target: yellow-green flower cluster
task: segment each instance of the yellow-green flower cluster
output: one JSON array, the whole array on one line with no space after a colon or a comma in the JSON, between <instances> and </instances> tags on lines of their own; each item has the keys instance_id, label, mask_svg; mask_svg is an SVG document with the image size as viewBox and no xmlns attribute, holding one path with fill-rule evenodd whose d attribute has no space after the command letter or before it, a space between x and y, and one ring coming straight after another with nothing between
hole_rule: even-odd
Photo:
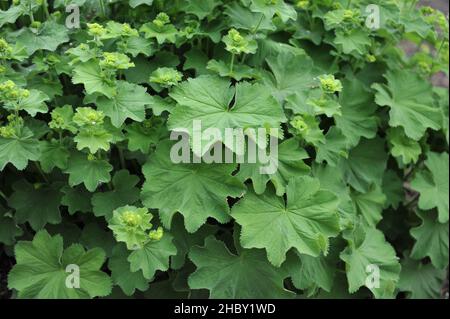
<instances>
[{"instance_id":1,"label":"yellow-green flower cluster","mask_svg":"<svg viewBox=\"0 0 450 319\"><path fill-rule=\"evenodd\" d=\"M330 75L328 74L326 75L319 76L320 85L323 92L327 94L331 94L342 91L342 85L340 81L341 80L335 79L334 75Z\"/></svg>"},{"instance_id":2,"label":"yellow-green flower cluster","mask_svg":"<svg viewBox=\"0 0 450 319\"><path fill-rule=\"evenodd\" d=\"M428 75L430 74L432 70L430 64L425 61L419 61L417 64L418 68L420 73L424 75Z\"/></svg>"},{"instance_id":3,"label":"yellow-green flower cluster","mask_svg":"<svg viewBox=\"0 0 450 319\"><path fill-rule=\"evenodd\" d=\"M74 133L78 130L77 129L73 124L72 120L73 116L73 111L72 106L68 105L66 105L62 107L57 107L51 111L51 120L49 123L49 127L56 130L68 130Z\"/></svg>"},{"instance_id":4,"label":"yellow-green flower cluster","mask_svg":"<svg viewBox=\"0 0 450 319\"><path fill-rule=\"evenodd\" d=\"M149 80L150 82L158 84L164 87L170 87L174 85L175 85L182 80L182 73L178 72L176 69L163 67L164 68L159 68L152 73Z\"/></svg>"},{"instance_id":5,"label":"yellow-green flower cluster","mask_svg":"<svg viewBox=\"0 0 450 319\"><path fill-rule=\"evenodd\" d=\"M296 3L296 7L302 10L305 10L309 8L310 2L311 1L305 0L301 0Z\"/></svg>"},{"instance_id":6,"label":"yellow-green flower cluster","mask_svg":"<svg viewBox=\"0 0 450 319\"><path fill-rule=\"evenodd\" d=\"M38 29L41 27L42 23L39 21L33 21L30 25L31 28Z\"/></svg>"},{"instance_id":7,"label":"yellow-green flower cluster","mask_svg":"<svg viewBox=\"0 0 450 319\"><path fill-rule=\"evenodd\" d=\"M298 132L302 134L307 132L309 128L303 117L300 115L296 115L290 122L290 123L294 129L295 128Z\"/></svg>"},{"instance_id":8,"label":"yellow-green flower cluster","mask_svg":"<svg viewBox=\"0 0 450 319\"><path fill-rule=\"evenodd\" d=\"M427 6L425 6L420 9L421 13L424 17L426 22L431 25L438 25L441 30L446 34L448 35L449 30L449 26L448 21L445 15L440 11L434 9L434 8Z\"/></svg>"},{"instance_id":9,"label":"yellow-green flower cluster","mask_svg":"<svg viewBox=\"0 0 450 319\"><path fill-rule=\"evenodd\" d=\"M88 30L88 34L96 38L104 36L106 33L106 29L101 25L97 23L89 23L87 24Z\"/></svg>"},{"instance_id":10,"label":"yellow-green flower cluster","mask_svg":"<svg viewBox=\"0 0 450 319\"><path fill-rule=\"evenodd\" d=\"M126 69L130 68L135 66L133 62L130 62L130 60L128 56L124 54L116 52L103 52L103 57L99 64L102 68L111 70Z\"/></svg>"},{"instance_id":11,"label":"yellow-green flower cluster","mask_svg":"<svg viewBox=\"0 0 450 319\"><path fill-rule=\"evenodd\" d=\"M170 18L166 13L162 12L160 13L159 13L153 21L152 21L155 26L159 28L161 28L166 25L170 23Z\"/></svg>"},{"instance_id":12,"label":"yellow-green flower cluster","mask_svg":"<svg viewBox=\"0 0 450 319\"><path fill-rule=\"evenodd\" d=\"M356 15L356 12L352 10L347 9L345 10L344 11L343 16L344 20L348 21L353 19Z\"/></svg>"},{"instance_id":13,"label":"yellow-green flower cluster","mask_svg":"<svg viewBox=\"0 0 450 319\"><path fill-rule=\"evenodd\" d=\"M226 45L226 50L234 54L247 53L254 53L256 50L256 43L254 40L250 40L239 33L240 32L233 28L228 31L228 35L224 36L223 41Z\"/></svg>"},{"instance_id":14,"label":"yellow-green flower cluster","mask_svg":"<svg viewBox=\"0 0 450 319\"><path fill-rule=\"evenodd\" d=\"M155 230L151 230L152 226L151 222L152 216L146 208L140 208L128 205L114 210L112 219L109 222L109 228L112 230L117 241L126 243L128 249L132 250L141 248L145 244L150 241L158 241L163 237L164 231L162 227L159 227Z\"/></svg>"},{"instance_id":15,"label":"yellow-green flower cluster","mask_svg":"<svg viewBox=\"0 0 450 319\"><path fill-rule=\"evenodd\" d=\"M139 35L137 30L131 27L128 23L124 23L123 25L122 23L122 31L121 35L124 37L130 37L137 36Z\"/></svg>"},{"instance_id":16,"label":"yellow-green flower cluster","mask_svg":"<svg viewBox=\"0 0 450 319\"><path fill-rule=\"evenodd\" d=\"M135 227L141 224L142 223L142 219L141 215L137 214L136 212L130 211L126 211L122 214L121 218L124 224L131 227Z\"/></svg>"},{"instance_id":17,"label":"yellow-green flower cluster","mask_svg":"<svg viewBox=\"0 0 450 319\"><path fill-rule=\"evenodd\" d=\"M0 136L6 138L11 138L17 135L17 128L19 128L23 126L23 119L15 114L11 114L7 116L7 121L9 122L5 125L0 127Z\"/></svg>"},{"instance_id":18,"label":"yellow-green flower cluster","mask_svg":"<svg viewBox=\"0 0 450 319\"><path fill-rule=\"evenodd\" d=\"M376 60L377 60L375 55L370 54L366 54L365 59L367 62L372 63L376 62Z\"/></svg>"},{"instance_id":19,"label":"yellow-green flower cluster","mask_svg":"<svg viewBox=\"0 0 450 319\"><path fill-rule=\"evenodd\" d=\"M76 112L73 117L73 122L79 126L81 127L86 126L91 126L102 125L105 117L104 113L100 111L93 109L90 107L77 107Z\"/></svg>"},{"instance_id":20,"label":"yellow-green flower cluster","mask_svg":"<svg viewBox=\"0 0 450 319\"><path fill-rule=\"evenodd\" d=\"M6 40L2 38L0 38L0 60L4 60L9 59L12 57L12 53L13 49L12 48Z\"/></svg>"},{"instance_id":21,"label":"yellow-green flower cluster","mask_svg":"<svg viewBox=\"0 0 450 319\"><path fill-rule=\"evenodd\" d=\"M149 233L149 238L153 241L157 241L161 240L164 234L164 231L162 227L159 227L155 230L151 230Z\"/></svg>"},{"instance_id":22,"label":"yellow-green flower cluster","mask_svg":"<svg viewBox=\"0 0 450 319\"><path fill-rule=\"evenodd\" d=\"M64 118L61 114L52 111L51 113L51 117L52 119L49 123L49 127L53 129L63 129L64 125L65 127L65 122Z\"/></svg>"},{"instance_id":23,"label":"yellow-green flower cluster","mask_svg":"<svg viewBox=\"0 0 450 319\"><path fill-rule=\"evenodd\" d=\"M22 99L28 98L30 94L30 92L26 89L19 88L13 81L9 80L6 81L0 84L0 100L2 100L6 102L16 102Z\"/></svg>"}]
</instances>

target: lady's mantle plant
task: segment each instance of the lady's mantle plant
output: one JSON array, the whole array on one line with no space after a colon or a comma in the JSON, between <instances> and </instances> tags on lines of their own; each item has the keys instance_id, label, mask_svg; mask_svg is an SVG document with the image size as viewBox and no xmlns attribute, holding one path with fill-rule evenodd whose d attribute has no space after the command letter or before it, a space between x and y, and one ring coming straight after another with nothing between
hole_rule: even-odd
<instances>
[{"instance_id":1,"label":"lady's mantle plant","mask_svg":"<svg viewBox=\"0 0 450 319\"><path fill-rule=\"evenodd\" d=\"M13 298L81 298L133 296L151 298L161 293L174 298L280 298L313 297L438 298L448 263L449 220L448 89L434 85L436 76L448 76L448 22L443 14L429 7L417 7L417 1L338 0L295 1L287 0L98 0L17 0L0 2L0 258L11 260L6 289ZM195 120L202 120L202 128L235 129L278 128L278 170L271 174L260 173L264 163L174 163L170 157L170 132L180 127L191 128ZM67 277L76 266L79 271L79 285L67 285ZM212 140L234 149L220 136ZM414 48L414 53L404 54L404 44Z\"/></svg>"}]
</instances>

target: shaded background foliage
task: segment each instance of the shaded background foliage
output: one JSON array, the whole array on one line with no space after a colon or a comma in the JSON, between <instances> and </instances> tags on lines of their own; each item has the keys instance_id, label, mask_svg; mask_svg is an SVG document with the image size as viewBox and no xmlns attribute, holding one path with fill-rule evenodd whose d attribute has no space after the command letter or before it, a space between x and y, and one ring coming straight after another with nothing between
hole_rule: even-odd
<instances>
[{"instance_id":1,"label":"shaded background foliage","mask_svg":"<svg viewBox=\"0 0 450 319\"><path fill-rule=\"evenodd\" d=\"M433 163L448 166L448 129L433 121L433 112L427 113L426 123L404 123L405 113L395 119L388 110L400 106L389 96L409 97L408 85L419 87L418 99L432 94L422 78L433 73L433 84L448 88L448 76L437 66L419 53L436 54L435 48L420 38L422 24L404 17L405 28L411 30L400 45L412 59L406 61L393 49L371 56L370 44L360 33L350 40L339 29L339 14L328 16L331 28L325 31L325 13L339 8L329 6L311 19L298 2L284 1L290 6L296 6L300 24L295 24L289 9L273 19L262 18L255 29L236 17L231 26L218 1L206 1L204 7L188 4L195 1L136 1L115 1L110 5L87 1L82 7L82 30L67 33L56 23L49 27L49 37L34 41L30 20L25 14L14 22L9 14L1 13L2 28L0 35L13 45L17 61L0 82L10 78L29 91L34 103L22 106L21 114L34 137L42 142L58 137L55 108L64 126L64 144L70 151L69 168L66 154L48 157L2 160L0 220L7 238L0 237L0 298L35 296L19 283L20 275L15 275L8 285L7 277L16 262L14 251L24 253L29 247L17 241L55 242L56 251L63 251L59 237L34 236L43 227L51 236L63 235L65 252L71 244L79 243L82 251L89 249L99 267L88 268L104 285L80 297L98 296L147 298L262 297L301 297L348 298L393 297L438 298L449 258L436 247L420 247L437 228L447 227L447 236L431 243L448 247L448 210L434 208L444 201L439 196L430 204L420 203L419 193L427 190L429 181L445 171ZM252 174L252 167L241 166L237 175L233 167L216 169L210 176L223 200L222 210L231 210L232 220L198 210L198 206L181 208L171 224L167 221L176 210L177 200L167 195L154 199L165 174L175 170L162 154L168 126L187 122L185 96L203 94L192 89L196 84L210 92L234 91L228 87L238 82L239 92L265 98L265 113L271 115L273 125L281 125L285 140L282 162L296 178L288 183L285 176L272 177L273 187ZM263 208L262 194L267 187L267 201L275 202L300 193L303 187L314 189L319 179L321 189L313 199L327 198L328 206L320 209L327 217L326 226L314 245L295 243L286 256L282 245L253 240L252 218L246 216ZM114 221L112 212L125 205L127 212L136 210L140 201L151 210L154 219L144 225L156 240L144 244L148 252L162 251L159 259L141 266L146 256L145 249L132 250L127 232L119 237L121 219ZM117 44L107 37L89 44L105 51L124 51L131 60L118 56L103 56L102 63L79 63L86 57L77 49L110 20L129 23L137 29L143 24L135 43ZM274 282L255 289L244 285L236 292L216 287L217 275L207 256L229 266L240 257L248 268L237 268L232 274L241 271L251 278L256 273L265 273ZM355 263L355 250L365 258L382 262L382 275L388 278L381 293L361 287L366 272ZM360 98L364 101L356 112L367 126L348 150L344 145L355 137L337 113ZM323 87L330 88L325 111L320 110L320 90L299 90L319 85L316 76L334 72L339 82L330 76ZM115 72L107 79L115 83L89 87L88 76L104 67ZM53 21L63 24L64 18L63 6L74 1L48 1ZM334 197L340 197L340 224L348 233L337 230L337 220L328 212L336 210ZM350 192L333 177L335 169L346 173L346 182L353 188ZM99 165L90 178L85 167L88 152ZM351 226L353 215L360 216L369 227L361 232ZM359 95L374 83L382 83L371 87L377 106ZM353 249L365 242L364 235L375 243L376 250ZM422 1L448 13L448 2ZM4 103L1 110L2 127L8 127L6 117L11 108ZM35 10L35 21L46 21L43 6ZM361 1L338 1L342 7L357 8ZM244 8L250 7L251 1L221 1ZM445 91L437 91L442 108L446 109ZM116 88L125 102L114 99L111 86ZM218 205L204 192L206 207ZM171 23L156 14L162 11L169 13ZM108 294L107 276L112 277L113 291ZM155 32L155 23L163 23L164 32ZM382 43L389 35L384 34L372 39ZM86 118L102 124L92 129ZM87 33L85 23L98 22L101 26L91 26ZM253 16L266 11L254 5ZM27 260L18 258L18 265L31 266ZM166 229L161 239L156 231L162 226ZM301 129L305 124L313 129L307 134ZM411 73L395 72L400 65ZM81 110L81 106L92 106L104 114L91 109ZM310 166L314 178L298 177L309 173ZM441 156L431 164L432 152ZM229 33L230 26L237 28L241 33ZM1 1L4 11L12 1ZM306 107L302 102L307 98L314 102ZM402 271L394 255L401 256ZM301 58L303 49L312 59ZM247 193L241 198L244 180ZM337 50L339 56L333 57L329 52ZM276 112L282 103L285 111ZM297 90L310 96L296 95ZM203 213L205 221L196 219ZM389 69L395 70L383 79ZM206 79L202 74L216 75ZM310 26L313 33L304 32Z\"/></svg>"}]
</instances>

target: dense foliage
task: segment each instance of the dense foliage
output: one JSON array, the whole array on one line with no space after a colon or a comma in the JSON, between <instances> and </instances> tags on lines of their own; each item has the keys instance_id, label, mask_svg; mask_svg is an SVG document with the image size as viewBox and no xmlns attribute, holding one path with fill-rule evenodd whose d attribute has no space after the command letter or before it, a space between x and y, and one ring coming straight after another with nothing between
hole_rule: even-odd
<instances>
[{"instance_id":1,"label":"dense foliage","mask_svg":"<svg viewBox=\"0 0 450 319\"><path fill-rule=\"evenodd\" d=\"M0 2L0 267L1 295L16 298L170 297L179 298L347 298L438 298L448 263L449 219L448 88L433 86L431 79L438 73L448 75L448 22L443 14L428 7L417 7L416 0L129 0L17 0ZM169 140L170 131L180 127L191 128L194 120L202 120L202 128L278 128L278 171L261 174L261 163L174 163L168 155L174 142ZM66 285L73 266L79 267L79 287ZM220 135L212 140L232 149ZM403 43L415 51L405 55Z\"/></svg>"}]
</instances>

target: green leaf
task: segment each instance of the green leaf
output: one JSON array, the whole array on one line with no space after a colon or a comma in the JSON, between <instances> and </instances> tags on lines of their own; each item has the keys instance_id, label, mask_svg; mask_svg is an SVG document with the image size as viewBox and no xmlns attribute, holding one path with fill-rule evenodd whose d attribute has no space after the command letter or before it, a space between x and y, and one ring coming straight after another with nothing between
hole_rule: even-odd
<instances>
[{"instance_id":1,"label":"green leaf","mask_svg":"<svg viewBox=\"0 0 450 319\"><path fill-rule=\"evenodd\" d=\"M190 252L189 257L198 268L189 278L188 282L191 289L209 289L209 298L216 299L275 298L291 298L295 295L283 287L283 279L288 276L284 272L268 263L263 253L257 250L242 250L239 255L232 254L223 243L211 237L206 237L204 247L194 247Z\"/></svg>"},{"instance_id":2,"label":"green leaf","mask_svg":"<svg viewBox=\"0 0 450 319\"><path fill-rule=\"evenodd\" d=\"M176 255L176 248L173 242L173 237L169 233L165 233L160 241L150 241L141 248L132 252L128 258L130 265L131 272L135 272L142 270L144 277L149 280L153 278L157 270L164 271L168 270L170 257Z\"/></svg>"},{"instance_id":3,"label":"green leaf","mask_svg":"<svg viewBox=\"0 0 450 319\"><path fill-rule=\"evenodd\" d=\"M9 206L16 210L15 216L17 221L20 223L28 222L34 230L40 230L48 223L53 224L57 224L61 222L61 216L59 208L62 196L60 191L61 183L57 182L53 183L50 185L43 185L38 183L32 184L23 179L22 179L13 184L13 188L14 192L8 202Z\"/></svg>"},{"instance_id":4,"label":"green leaf","mask_svg":"<svg viewBox=\"0 0 450 319\"><path fill-rule=\"evenodd\" d=\"M440 298L442 284L445 277L445 271L434 268L431 264L423 264L419 261L416 261L406 256L402 263L402 269L400 275L400 279L398 283L399 290L408 292L408 297L412 299L436 299Z\"/></svg>"},{"instance_id":5,"label":"green leaf","mask_svg":"<svg viewBox=\"0 0 450 319\"><path fill-rule=\"evenodd\" d=\"M194 120L199 121L203 130L210 128L218 128L221 132L221 136L215 136L207 142L212 144L218 141L222 142L231 150L235 150L235 145L224 139L226 128L254 128L267 127L278 128L281 122L285 122L285 117L281 107L263 85L244 82L237 83L235 87L230 87L229 81L218 77L206 76L201 76L182 83L171 92L170 96L176 100L179 104L172 113L168 122L169 129L179 132L188 131L192 137ZM230 105L234 97L234 104Z\"/></svg>"},{"instance_id":6,"label":"green leaf","mask_svg":"<svg viewBox=\"0 0 450 319\"><path fill-rule=\"evenodd\" d=\"M22 170L27 167L29 160L34 161L38 160L40 153L39 144L37 140L33 137L33 134L29 128L23 128L20 133L17 137L5 138L0 135L0 171L3 171L6 165L10 163L15 166L18 170Z\"/></svg>"},{"instance_id":7,"label":"green leaf","mask_svg":"<svg viewBox=\"0 0 450 319\"><path fill-rule=\"evenodd\" d=\"M367 31L360 28L356 28L349 31L336 31L336 37L333 42L342 50L344 54L358 53L359 55L363 55L368 52L367 47L371 45L371 40L368 35Z\"/></svg>"},{"instance_id":8,"label":"green leaf","mask_svg":"<svg viewBox=\"0 0 450 319\"><path fill-rule=\"evenodd\" d=\"M338 211L339 211L341 228L346 228L354 224L356 217L356 209L354 204L350 196L350 187L345 183L342 171L336 169L329 165L320 165L314 164L312 170L312 175L320 180L320 185L324 190L328 190L336 194L339 198L339 202Z\"/></svg>"},{"instance_id":9,"label":"green leaf","mask_svg":"<svg viewBox=\"0 0 450 319\"><path fill-rule=\"evenodd\" d=\"M219 61L212 59L207 64L207 69L212 71L218 74L222 77L229 77L239 81L243 79L251 79L255 77L255 71L250 67L246 65L240 64L234 64L233 68L231 71L229 64L223 61Z\"/></svg>"},{"instance_id":10,"label":"green leaf","mask_svg":"<svg viewBox=\"0 0 450 319\"><path fill-rule=\"evenodd\" d=\"M177 164L171 161L170 154L172 143L163 140L158 146L156 151L142 168L146 181L142 188L141 199L147 208L159 209L160 217L166 228L170 228L172 217L176 212L180 212L184 217L185 226L188 232L192 233L205 223L208 217L212 217L221 223L229 222L229 207L226 200L227 196L238 197L244 193L245 188L236 177L230 175L236 169L236 164L213 164L197 163L185 164L181 163ZM176 198L172 194L177 194Z\"/></svg>"},{"instance_id":11,"label":"green leaf","mask_svg":"<svg viewBox=\"0 0 450 319\"><path fill-rule=\"evenodd\" d=\"M185 228L181 216L175 216L172 224L171 231L174 237L174 243L177 249L177 254L171 257L171 269L180 269L184 266L187 255L191 250L194 246L203 244L205 238L209 236L214 234L215 230L212 226L206 225L202 226L201 228L194 233L190 234Z\"/></svg>"},{"instance_id":12,"label":"green leaf","mask_svg":"<svg viewBox=\"0 0 450 319\"><path fill-rule=\"evenodd\" d=\"M135 57L141 54L145 56L151 56L154 52L154 50L153 43L148 41L148 40L141 37L132 37L128 39L128 40L125 48L123 49L125 53L128 53Z\"/></svg>"},{"instance_id":13,"label":"green leaf","mask_svg":"<svg viewBox=\"0 0 450 319\"><path fill-rule=\"evenodd\" d=\"M27 113L34 117L38 113L47 113L48 109L46 104L43 102L50 100L50 99L47 95L40 91L32 89L33 90L29 90L29 95L27 98L20 100L17 106L17 108L21 110L25 110Z\"/></svg>"},{"instance_id":14,"label":"green leaf","mask_svg":"<svg viewBox=\"0 0 450 319\"><path fill-rule=\"evenodd\" d=\"M128 140L128 149L131 151L139 151L147 155L151 146L156 146L159 142L161 140L167 137L167 129L164 122L156 123L150 122L150 127L148 127L146 122L142 123L133 123L125 128L126 132L126 136Z\"/></svg>"},{"instance_id":15,"label":"green leaf","mask_svg":"<svg viewBox=\"0 0 450 319\"><path fill-rule=\"evenodd\" d=\"M355 205L356 205L357 211L362 216L364 221L368 226L375 227L382 218L382 212L385 205L386 199L386 195L382 191L380 187L376 185L371 185L367 193L360 193L356 191L352 192L351 197Z\"/></svg>"},{"instance_id":16,"label":"green leaf","mask_svg":"<svg viewBox=\"0 0 450 319\"><path fill-rule=\"evenodd\" d=\"M96 248L86 252L81 245L75 244L63 250L63 238L59 235L51 237L46 231L42 230L35 235L33 241L21 241L15 247L16 264L8 275L8 288L18 290L18 298L37 299L83 299L109 295L111 291L111 280L105 273L99 270L105 261L105 253L100 249ZM79 267L79 288L69 288L66 283L70 281L70 265L75 265Z\"/></svg>"},{"instance_id":17,"label":"green leaf","mask_svg":"<svg viewBox=\"0 0 450 319\"><path fill-rule=\"evenodd\" d=\"M0 243L7 245L13 245L15 242L15 238L22 235L23 233L22 229L18 226L15 220L9 211L8 211L0 205Z\"/></svg>"},{"instance_id":18,"label":"green leaf","mask_svg":"<svg viewBox=\"0 0 450 319\"><path fill-rule=\"evenodd\" d=\"M233 2L226 6L224 14L228 16L230 19L229 25L237 29L241 29L248 30L254 32L257 30L264 30L273 31L277 28L272 24L271 19L269 19L260 13L255 13L251 11L247 8L242 6L237 2Z\"/></svg>"},{"instance_id":19,"label":"green leaf","mask_svg":"<svg viewBox=\"0 0 450 319\"><path fill-rule=\"evenodd\" d=\"M153 101L152 97L146 93L146 89L144 87L124 81L117 81L117 93L110 99L100 95L96 100L96 104L99 110L104 112L104 114L110 117L112 123L115 127L119 127L124 123L127 118L140 122L145 119L145 114L146 106L151 105Z\"/></svg>"},{"instance_id":20,"label":"green leaf","mask_svg":"<svg viewBox=\"0 0 450 319\"><path fill-rule=\"evenodd\" d=\"M77 212L87 213L88 212L92 212L92 208L91 201L92 194L88 191L83 186L71 187L67 185L60 190L64 193L64 195L61 200L61 204L68 207L69 214L73 215Z\"/></svg>"},{"instance_id":21,"label":"green leaf","mask_svg":"<svg viewBox=\"0 0 450 319\"><path fill-rule=\"evenodd\" d=\"M340 254L341 259L345 262L350 294L356 292L360 287L365 286L369 275L376 275L375 271L367 267L378 267L379 271L379 287L375 284L368 287L372 292L376 298L393 298L394 292L401 268L394 249L385 239L383 233L376 229L372 228L365 228L363 238L360 238L354 234L345 236L349 244L347 248Z\"/></svg>"},{"instance_id":22,"label":"green leaf","mask_svg":"<svg viewBox=\"0 0 450 319\"><path fill-rule=\"evenodd\" d=\"M427 170L419 171L411 182L411 187L420 193L419 202L419 208L426 210L437 207L439 214L439 222L444 223L448 222L449 218L449 157L448 153L440 153L429 152L427 155L427 159L425 163Z\"/></svg>"},{"instance_id":23,"label":"green leaf","mask_svg":"<svg viewBox=\"0 0 450 319\"><path fill-rule=\"evenodd\" d=\"M441 126L442 119L440 109L434 106L432 92L430 83L413 72L404 70L390 71L385 75L388 85L375 84L371 87L376 90L376 103L381 106L389 106L390 109L389 114L390 118L388 123L392 127L402 126L407 136L414 140L419 140L424 134L427 128L438 130Z\"/></svg>"},{"instance_id":24,"label":"green leaf","mask_svg":"<svg viewBox=\"0 0 450 319\"><path fill-rule=\"evenodd\" d=\"M130 296L134 294L136 290L144 291L148 290L149 286L148 280L144 277L141 270L135 272L131 272L130 268L130 264L127 259L129 254L129 252L124 245L119 244L114 247L112 257L109 259L108 266L111 270L111 276L114 284L118 285L127 296Z\"/></svg>"},{"instance_id":25,"label":"green leaf","mask_svg":"<svg viewBox=\"0 0 450 319\"><path fill-rule=\"evenodd\" d=\"M145 4L149 6L151 6L154 0L130 0L129 3L129 5L133 8L134 8L140 5Z\"/></svg>"},{"instance_id":26,"label":"green leaf","mask_svg":"<svg viewBox=\"0 0 450 319\"><path fill-rule=\"evenodd\" d=\"M39 160L41 167L44 172L49 173L56 167L62 170L66 168L67 166L69 155L69 151L66 146L60 143L59 141L53 139L50 141L40 141L40 152L41 154Z\"/></svg>"},{"instance_id":27,"label":"green leaf","mask_svg":"<svg viewBox=\"0 0 450 319\"><path fill-rule=\"evenodd\" d=\"M91 61L77 65L73 70L73 74L72 81L75 84L84 84L87 94L100 93L108 97L113 97L116 91L115 87L106 81L102 76L102 72L98 62L91 60Z\"/></svg>"},{"instance_id":28,"label":"green leaf","mask_svg":"<svg viewBox=\"0 0 450 319\"><path fill-rule=\"evenodd\" d=\"M339 97L339 103L341 106L341 115L335 116L336 125L347 139L349 146L355 146L358 144L361 137L371 139L375 137L377 130L377 118L375 114L376 107L373 102L373 95L364 90L363 83L355 79L342 81L343 89Z\"/></svg>"},{"instance_id":29,"label":"green leaf","mask_svg":"<svg viewBox=\"0 0 450 319\"><path fill-rule=\"evenodd\" d=\"M94 192L99 184L109 182L111 178L110 173L113 168L107 161L100 159L95 159L90 160L86 154L80 153L76 153L69 158L69 163L67 168L64 172L69 174L69 185L73 187L74 186L83 183L90 192Z\"/></svg>"},{"instance_id":30,"label":"green leaf","mask_svg":"<svg viewBox=\"0 0 450 319\"><path fill-rule=\"evenodd\" d=\"M307 159L308 155L305 150L301 149L297 140L295 139L287 139L279 145L278 152L270 154L269 162L265 164L261 163L258 157L257 163L244 163L240 164L239 172L236 176L244 183L248 178L252 180L253 187L256 194L262 194L266 190L266 186L269 181L275 186L277 196L282 196L285 192L289 179L296 176L305 175L309 174L309 167L305 164L303 160ZM272 174L261 173L260 168L269 165L268 163L273 163L278 166L276 172Z\"/></svg>"},{"instance_id":31,"label":"green leaf","mask_svg":"<svg viewBox=\"0 0 450 319\"><path fill-rule=\"evenodd\" d=\"M345 136L341 132L338 128L332 126L325 136L325 140L323 143L319 143L317 149L316 162L320 163L324 161L331 166L336 167L338 163L341 158L348 158L347 145L347 140Z\"/></svg>"},{"instance_id":32,"label":"green leaf","mask_svg":"<svg viewBox=\"0 0 450 319\"><path fill-rule=\"evenodd\" d=\"M99 150L103 150L108 151L110 147L110 143L112 140L112 136L110 133L103 129L95 127L95 128L80 129L79 133L72 139L76 142L76 146L78 150L83 150L84 148L88 148L90 153L93 154Z\"/></svg>"},{"instance_id":33,"label":"green leaf","mask_svg":"<svg viewBox=\"0 0 450 319\"><path fill-rule=\"evenodd\" d=\"M240 240L243 248L266 248L268 258L271 263L278 267L284 262L286 253L289 249L294 248L300 253L317 257L322 252L327 253L328 247L328 238L336 236L339 232L339 218L337 213L338 199L336 195L321 188L319 180L307 176L291 178L286 190L287 202L281 197L277 197L273 190L266 191L263 195L258 196L253 193L248 193L233 207L231 215L242 228Z\"/></svg>"},{"instance_id":34,"label":"green leaf","mask_svg":"<svg viewBox=\"0 0 450 319\"><path fill-rule=\"evenodd\" d=\"M444 223L441 223L436 220L436 214L428 212L418 212L417 214L422 221L421 225L410 230L411 235L416 241L411 252L411 257L415 259L421 259L426 257L430 257L432 264L439 269L443 269L449 265L449 226L448 222Z\"/></svg>"},{"instance_id":35,"label":"green leaf","mask_svg":"<svg viewBox=\"0 0 450 319\"><path fill-rule=\"evenodd\" d=\"M387 138L391 147L391 154L395 157L400 159L401 163L406 165L412 163L416 163L418 159L422 152L421 146L418 142L407 137L404 132L402 128L398 127L393 127L395 128L390 128L387 132Z\"/></svg>"},{"instance_id":36,"label":"green leaf","mask_svg":"<svg viewBox=\"0 0 450 319\"><path fill-rule=\"evenodd\" d=\"M95 220L94 222L86 222L81 234L79 241L86 249L91 249L96 247L101 248L105 252L107 257L111 257L113 248L116 244L116 241L114 240L113 233L104 227L103 223L98 224Z\"/></svg>"},{"instance_id":37,"label":"green leaf","mask_svg":"<svg viewBox=\"0 0 450 319\"><path fill-rule=\"evenodd\" d=\"M19 5L17 6L12 6L7 10L6 11L0 10L0 27L2 27L6 24L8 24L15 23L18 18L23 15L26 11L24 6Z\"/></svg>"},{"instance_id":38,"label":"green leaf","mask_svg":"<svg viewBox=\"0 0 450 319\"><path fill-rule=\"evenodd\" d=\"M300 94L309 91L316 83L316 77L321 73L314 66L311 58L305 54L297 55L290 52L284 52L267 58L266 60L273 74L274 78L272 79L264 79L264 81L268 86L272 87L274 96L280 101L284 100L288 95L295 94Z\"/></svg>"},{"instance_id":39,"label":"green leaf","mask_svg":"<svg viewBox=\"0 0 450 319\"><path fill-rule=\"evenodd\" d=\"M287 261L289 271L293 283L296 288L302 290L312 290L314 293L316 286L328 292L330 292L333 285L336 269L329 259L329 258L323 256L313 257L306 255L296 253Z\"/></svg>"},{"instance_id":40,"label":"green leaf","mask_svg":"<svg viewBox=\"0 0 450 319\"><path fill-rule=\"evenodd\" d=\"M145 24L140 28L140 32L144 32L146 39L151 38L149 39L155 38L160 46L165 43L175 43L178 31L173 24L167 24L161 27L156 26L153 22L150 22Z\"/></svg>"},{"instance_id":41,"label":"green leaf","mask_svg":"<svg viewBox=\"0 0 450 319\"><path fill-rule=\"evenodd\" d=\"M350 151L348 159L341 160L339 168L343 170L346 181L356 190L363 193L368 191L372 183L378 186L382 186L382 179L387 163L387 155L384 149L384 141L379 138L375 138L370 140L362 139L358 145Z\"/></svg>"},{"instance_id":42,"label":"green leaf","mask_svg":"<svg viewBox=\"0 0 450 319\"><path fill-rule=\"evenodd\" d=\"M187 13L193 14L199 18L200 21L212 13L216 7L221 5L223 1L217 0L186 0L188 1L183 1L182 7L185 11Z\"/></svg>"},{"instance_id":43,"label":"green leaf","mask_svg":"<svg viewBox=\"0 0 450 319\"><path fill-rule=\"evenodd\" d=\"M397 175L395 171L391 170L386 170L384 174L382 187L381 188L386 197L385 207L391 206L395 209L397 209L399 205L403 200L405 196L403 186L403 182L399 176Z\"/></svg>"},{"instance_id":44,"label":"green leaf","mask_svg":"<svg viewBox=\"0 0 450 319\"><path fill-rule=\"evenodd\" d=\"M419 10L404 10L400 16L399 23L404 26L405 32L412 33L417 33L421 38L426 38L432 29L432 26L424 20L424 18Z\"/></svg>"},{"instance_id":45,"label":"green leaf","mask_svg":"<svg viewBox=\"0 0 450 319\"><path fill-rule=\"evenodd\" d=\"M127 170L121 170L116 172L112 180L112 182L114 189L110 191L100 193L100 192L93 194L92 199L93 211L96 216L105 216L107 220L112 216L112 212L118 208L127 205L132 205L139 200L140 194L140 190L136 186L139 181L138 177L130 174Z\"/></svg>"},{"instance_id":46,"label":"green leaf","mask_svg":"<svg viewBox=\"0 0 450 319\"><path fill-rule=\"evenodd\" d=\"M32 28L24 28L20 30L16 36L17 43L25 47L29 55L31 55L38 50L55 51L60 44L64 43L69 41L68 30L65 26L50 20L43 23L37 30Z\"/></svg>"},{"instance_id":47,"label":"green leaf","mask_svg":"<svg viewBox=\"0 0 450 319\"><path fill-rule=\"evenodd\" d=\"M252 0L250 8L253 12L262 13L267 19L271 19L275 15L279 16L283 22L287 22L289 20L297 20L297 13L295 9L291 5L287 4L282 0L273 0L269 1L265 0Z\"/></svg>"}]
</instances>

